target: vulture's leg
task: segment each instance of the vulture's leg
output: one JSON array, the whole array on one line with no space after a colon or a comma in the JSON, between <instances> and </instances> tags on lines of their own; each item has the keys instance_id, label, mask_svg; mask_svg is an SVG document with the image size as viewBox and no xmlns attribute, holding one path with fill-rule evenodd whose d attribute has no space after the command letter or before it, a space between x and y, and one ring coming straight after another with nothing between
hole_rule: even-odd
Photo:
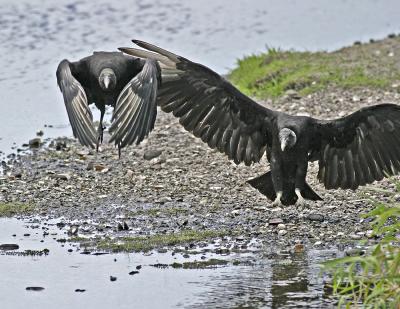
<instances>
[{"instance_id":1,"label":"vulture's leg","mask_svg":"<svg viewBox=\"0 0 400 309\"><path fill-rule=\"evenodd\" d=\"M296 205L300 206L304 206L306 205L306 201L305 200L301 194L301 193L300 189L296 188L295 190L295 194L296 194L298 198L296 202Z\"/></svg>"},{"instance_id":2,"label":"vulture's leg","mask_svg":"<svg viewBox=\"0 0 400 309\"><path fill-rule=\"evenodd\" d=\"M117 145L118 149L118 157L120 160L121 156L121 150L122 146L121 148L121 143L118 143L118 147Z\"/></svg>"},{"instance_id":3,"label":"vulture's leg","mask_svg":"<svg viewBox=\"0 0 400 309\"><path fill-rule=\"evenodd\" d=\"M276 197L272 204L274 206L278 206L282 205L281 200L282 195L283 191L283 177L282 172L281 161L278 157L277 159L273 157L272 156L271 164L271 168L272 180L275 192L276 192Z\"/></svg>"},{"instance_id":4,"label":"vulture's leg","mask_svg":"<svg viewBox=\"0 0 400 309\"><path fill-rule=\"evenodd\" d=\"M103 133L105 128L103 126L103 118L105 113L105 109L101 109L101 113L99 125L97 132L98 130L98 135L96 147L96 151L98 152L99 146L99 144L103 142Z\"/></svg>"},{"instance_id":5,"label":"vulture's leg","mask_svg":"<svg viewBox=\"0 0 400 309\"><path fill-rule=\"evenodd\" d=\"M306 178L308 163L306 160L305 162L301 162L299 163L296 171L295 192L295 193L297 197L296 205L301 206L307 205L306 204L306 202L304 198L301 193L304 189L306 184Z\"/></svg>"}]
</instances>

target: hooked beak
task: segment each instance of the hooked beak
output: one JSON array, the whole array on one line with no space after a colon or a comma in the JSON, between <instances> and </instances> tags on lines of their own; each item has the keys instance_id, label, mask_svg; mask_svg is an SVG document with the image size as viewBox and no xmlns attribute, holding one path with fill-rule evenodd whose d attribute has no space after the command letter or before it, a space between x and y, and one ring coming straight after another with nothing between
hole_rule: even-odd
<instances>
[{"instance_id":1,"label":"hooked beak","mask_svg":"<svg viewBox=\"0 0 400 309\"><path fill-rule=\"evenodd\" d=\"M110 79L109 76L105 76L104 79L104 85L107 90L108 88L110 83Z\"/></svg>"},{"instance_id":2,"label":"hooked beak","mask_svg":"<svg viewBox=\"0 0 400 309\"><path fill-rule=\"evenodd\" d=\"M281 143L281 149L283 153L287 145L286 140L283 140Z\"/></svg>"}]
</instances>

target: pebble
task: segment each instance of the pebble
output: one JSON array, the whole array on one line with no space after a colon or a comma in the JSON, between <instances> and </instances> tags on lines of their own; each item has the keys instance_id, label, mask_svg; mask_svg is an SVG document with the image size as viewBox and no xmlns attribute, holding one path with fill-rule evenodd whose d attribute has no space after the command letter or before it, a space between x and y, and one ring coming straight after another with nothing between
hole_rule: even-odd
<instances>
[{"instance_id":1,"label":"pebble","mask_svg":"<svg viewBox=\"0 0 400 309\"><path fill-rule=\"evenodd\" d=\"M286 227L286 225L282 223L281 223L277 225L277 228L280 230L284 230Z\"/></svg>"},{"instance_id":2,"label":"pebble","mask_svg":"<svg viewBox=\"0 0 400 309\"><path fill-rule=\"evenodd\" d=\"M79 292L82 293L86 291L85 289L75 289L75 292Z\"/></svg>"},{"instance_id":3,"label":"pebble","mask_svg":"<svg viewBox=\"0 0 400 309\"><path fill-rule=\"evenodd\" d=\"M129 272L129 275L132 275L139 274L139 271L135 270L137 271L133 271Z\"/></svg>"},{"instance_id":4,"label":"pebble","mask_svg":"<svg viewBox=\"0 0 400 309\"><path fill-rule=\"evenodd\" d=\"M278 231L278 235L281 236L288 234L287 233L287 231L283 229L282 229Z\"/></svg>"},{"instance_id":5,"label":"pebble","mask_svg":"<svg viewBox=\"0 0 400 309\"><path fill-rule=\"evenodd\" d=\"M365 251L361 249L357 248L351 248L353 249L349 249L345 251L345 255L348 256L360 256L365 254Z\"/></svg>"},{"instance_id":6,"label":"pebble","mask_svg":"<svg viewBox=\"0 0 400 309\"><path fill-rule=\"evenodd\" d=\"M15 244L1 244L0 246L0 250L6 251L11 250L17 250L19 249L19 245Z\"/></svg>"},{"instance_id":7,"label":"pebble","mask_svg":"<svg viewBox=\"0 0 400 309\"><path fill-rule=\"evenodd\" d=\"M113 276L110 276L110 281L114 282L115 281L117 280L117 277Z\"/></svg>"},{"instance_id":8,"label":"pebble","mask_svg":"<svg viewBox=\"0 0 400 309\"><path fill-rule=\"evenodd\" d=\"M28 143L30 148L39 148L41 144L41 139L39 138L34 138L28 141L30 142Z\"/></svg>"},{"instance_id":9,"label":"pebble","mask_svg":"<svg viewBox=\"0 0 400 309\"><path fill-rule=\"evenodd\" d=\"M42 287L34 286L29 286L31 287L26 287L26 290L29 291L42 291L46 288Z\"/></svg>"},{"instance_id":10,"label":"pebble","mask_svg":"<svg viewBox=\"0 0 400 309\"><path fill-rule=\"evenodd\" d=\"M270 225L276 225L283 224L283 220L280 218L273 218L269 220L268 223Z\"/></svg>"},{"instance_id":11,"label":"pebble","mask_svg":"<svg viewBox=\"0 0 400 309\"><path fill-rule=\"evenodd\" d=\"M144 152L143 158L146 160L151 160L158 157L162 154L162 150L155 149L153 150L148 150Z\"/></svg>"},{"instance_id":12,"label":"pebble","mask_svg":"<svg viewBox=\"0 0 400 309\"><path fill-rule=\"evenodd\" d=\"M309 214L307 217L308 220L313 221L323 222L324 220L324 215L320 214L315 214L315 213L313 214Z\"/></svg>"}]
</instances>

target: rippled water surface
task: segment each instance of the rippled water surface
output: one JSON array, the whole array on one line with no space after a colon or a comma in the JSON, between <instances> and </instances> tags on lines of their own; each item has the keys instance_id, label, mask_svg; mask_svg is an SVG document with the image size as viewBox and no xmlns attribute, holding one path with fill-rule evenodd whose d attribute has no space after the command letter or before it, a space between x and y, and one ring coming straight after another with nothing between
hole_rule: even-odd
<instances>
[{"instance_id":1,"label":"rippled water surface","mask_svg":"<svg viewBox=\"0 0 400 309\"><path fill-rule=\"evenodd\" d=\"M46 124L54 125L52 129L46 130L46 136L72 135L61 96L56 86L55 71L58 64L64 57L74 61L90 54L95 50L114 50L119 46L129 45L132 37L153 42L211 67L220 73L224 73L234 66L236 59L244 55L264 51L267 46L308 50L326 49L331 50L350 44L356 40L366 41L370 38L381 38L390 33L400 31L400 3L396 0L334 0L271 0L267 1L249 0L212 0L190 1L163 0L117 1L25 0L0 0L0 95L0 150L9 153L14 142L19 145L33 137L36 131Z\"/></svg>"},{"instance_id":2,"label":"rippled water surface","mask_svg":"<svg viewBox=\"0 0 400 309\"><path fill-rule=\"evenodd\" d=\"M162 253L152 252L148 254L81 254L85 250L73 243L59 241L66 238L68 228L58 224L63 220L13 219L0 219L0 244L17 244L20 249L7 251L0 250L0 308L53 308L56 303L58 308L120 308L301 308L333 308L333 301L325 296L324 289L325 284L318 265L322 261L336 256L337 250L315 250L298 254L283 253L271 254L270 248L261 249L254 253L231 254L225 255L209 253L202 256L208 259L215 258L230 262L225 266L220 266L207 269L190 269L158 268L151 265L201 260L201 254L192 254L186 258L181 254ZM47 255L35 256L25 254L27 250L43 251L45 249L49 250ZM138 274L129 275L138 265L142 265ZM29 287L41 287L41 291L26 290ZM233 261L240 261L240 265L234 265ZM116 277L116 281L111 281L110 276Z\"/></svg>"}]
</instances>

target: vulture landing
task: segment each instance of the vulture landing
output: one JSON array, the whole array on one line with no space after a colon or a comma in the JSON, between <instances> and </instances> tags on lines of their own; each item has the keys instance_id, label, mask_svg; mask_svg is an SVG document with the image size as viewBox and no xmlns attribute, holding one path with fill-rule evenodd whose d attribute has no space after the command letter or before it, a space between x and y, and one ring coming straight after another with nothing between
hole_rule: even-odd
<instances>
[{"instance_id":1,"label":"vulture landing","mask_svg":"<svg viewBox=\"0 0 400 309\"><path fill-rule=\"evenodd\" d=\"M94 54L75 62L70 62L66 60L61 61L56 72L58 84L63 95L65 104L74 135L82 145L98 149L99 144L103 139L103 119L106 104L114 107L110 131L112 135L110 142L115 142L119 150L123 147L134 143L138 144L147 136L154 126L156 115L156 93L160 78L160 71L157 63L152 59L145 60L124 55L120 52L95 52ZM88 105L94 103L101 113L99 126L96 133L93 122L93 117Z\"/></svg>"},{"instance_id":2,"label":"vulture landing","mask_svg":"<svg viewBox=\"0 0 400 309\"><path fill-rule=\"evenodd\" d=\"M302 116L293 116L266 108L258 104L240 92L226 80L208 68L146 42L135 40L132 42L145 49L119 48L125 53L138 57L157 60L161 68L162 84L157 94L157 103L163 111L170 113L179 118L180 125L210 146L225 154L237 164L243 162L247 165L258 162L265 152L270 163L270 171L248 182L276 204L287 204L304 203L304 199L322 200L306 182L308 162L318 160L319 166L318 180L328 189L355 189L361 186L400 172L400 107L393 104L384 104L363 108L345 117L328 121Z\"/></svg>"}]
</instances>

